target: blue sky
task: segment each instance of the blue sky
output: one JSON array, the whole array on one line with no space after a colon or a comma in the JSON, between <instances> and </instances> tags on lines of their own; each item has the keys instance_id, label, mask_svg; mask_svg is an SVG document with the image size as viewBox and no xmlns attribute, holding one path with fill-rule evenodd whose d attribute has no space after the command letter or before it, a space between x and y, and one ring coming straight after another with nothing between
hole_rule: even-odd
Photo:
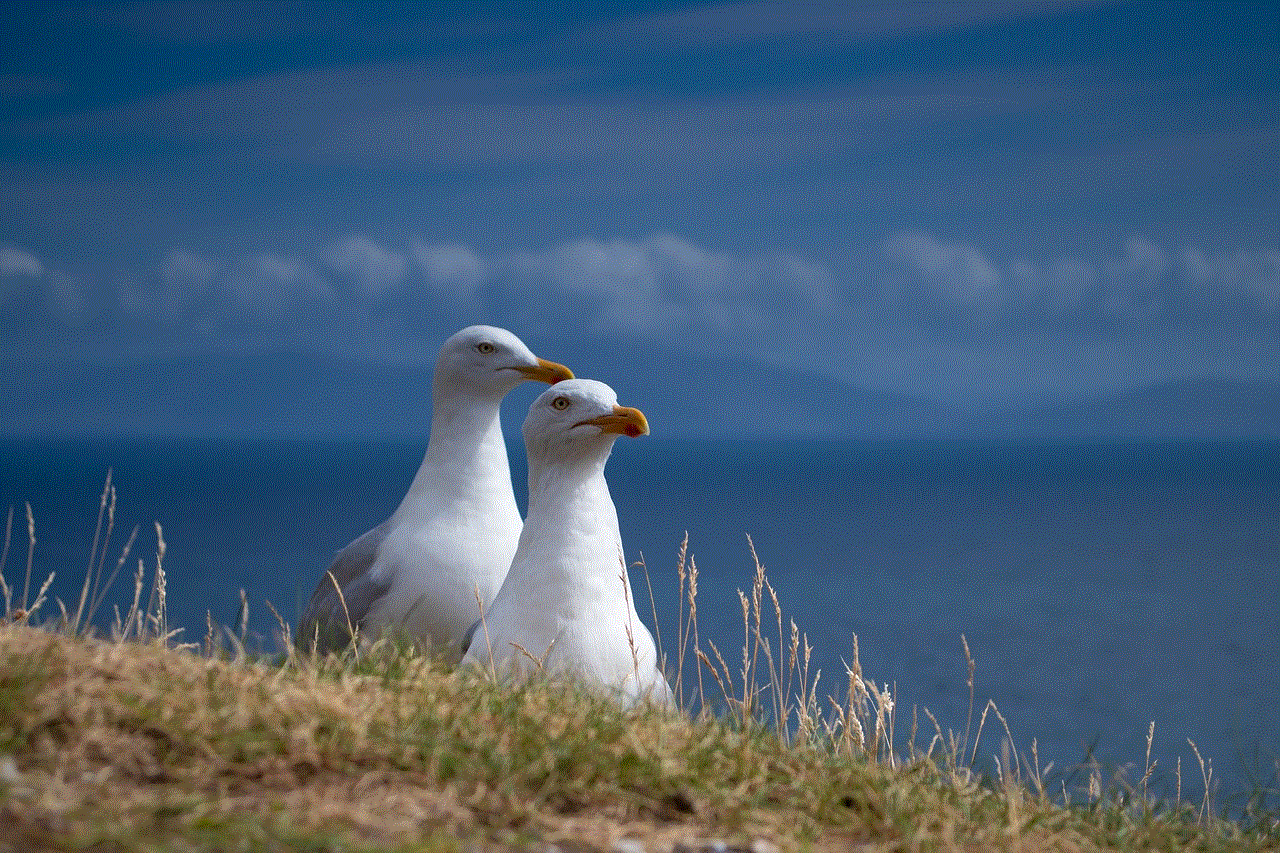
<instances>
[{"instance_id":1,"label":"blue sky","mask_svg":"<svg viewBox=\"0 0 1280 853\"><path fill-rule=\"evenodd\" d=\"M472 321L506 325L544 354L613 384L629 402L660 413L670 434L703 434L728 421L762 432L839 432L850 426L841 399L912 401L966 413L1061 405L1178 382L1213 383L1212 404L1232 412L1236 394L1271 393L1280 383L1280 18L1275 4L1016 2L936 3L343 4L245 3L6 4L0 20L0 413L10 433L411 434L422 428L428 367L442 338ZM779 394L810 399L809 407L761 406Z\"/></svg>"}]
</instances>

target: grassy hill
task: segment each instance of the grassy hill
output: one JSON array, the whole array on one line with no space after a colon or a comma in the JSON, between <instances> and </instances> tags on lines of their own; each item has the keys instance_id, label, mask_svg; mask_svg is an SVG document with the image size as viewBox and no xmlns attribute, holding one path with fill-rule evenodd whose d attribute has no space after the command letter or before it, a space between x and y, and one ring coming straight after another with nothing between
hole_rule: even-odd
<instances>
[{"instance_id":1,"label":"grassy hill","mask_svg":"<svg viewBox=\"0 0 1280 853\"><path fill-rule=\"evenodd\" d=\"M625 710L610 699L552 679L502 685L484 671L455 669L385 641L320 660L291 650L268 660L248 657L236 632L211 625L202 643L181 644L165 625L164 539L160 535L150 584L139 560L131 599L104 638L85 628L106 586L86 578L84 601L54 608L30 582L3 585L5 617L0 627L0 851L362 851L642 851L1175 850L1244 851L1280 849L1280 819L1255 810L1234 821L1215 815L1204 778L1189 776L1171 802L1149 796L1150 760L1140 780L1089 774L1081 787L1052 782L1036 756L1015 753L999 710L989 704L959 732L945 729L926 713L901 714L892 693L862 675L855 642L843 686L833 697L820 693L804 637L794 626L784 634L780 609L762 569L741 601L745 646L728 657L697 639L696 570L678 568L685 602L674 659L698 661L696 670L672 672L679 693L704 711ZM997 755L996 773L984 776L972 769L980 747ZM99 553L88 561L97 578L106 562Z\"/></svg>"},{"instance_id":2,"label":"grassy hill","mask_svg":"<svg viewBox=\"0 0 1280 853\"><path fill-rule=\"evenodd\" d=\"M949 750L894 759L848 730L804 733L789 743L765 726L739 724L723 717L694 720L650 709L628 712L567 685L542 682L510 689L387 647L359 661L258 663L207 657L154 642L112 642L11 625L0 630L0 847L13 850L504 850L508 849L665 850L711 838L745 849L882 850L1263 850L1280 844L1276 825L1248 828L1201 814L1196 804L1146 804L1133 792L1101 792L1090 802L1064 807L1028 779L980 780L945 758Z\"/></svg>"}]
</instances>

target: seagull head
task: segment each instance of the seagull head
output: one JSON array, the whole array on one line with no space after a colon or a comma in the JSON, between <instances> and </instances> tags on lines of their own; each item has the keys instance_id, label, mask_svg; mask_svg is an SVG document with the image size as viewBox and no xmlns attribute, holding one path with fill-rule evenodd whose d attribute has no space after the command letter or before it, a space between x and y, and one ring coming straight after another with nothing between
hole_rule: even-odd
<instances>
[{"instance_id":1,"label":"seagull head","mask_svg":"<svg viewBox=\"0 0 1280 853\"><path fill-rule=\"evenodd\" d=\"M548 458L560 455L578 456L608 450L619 436L636 437L650 433L647 419L639 409L619 405L615 391L603 382L587 379L569 379L545 391L532 404L523 426L523 433L530 458Z\"/></svg>"},{"instance_id":2,"label":"seagull head","mask_svg":"<svg viewBox=\"0 0 1280 853\"><path fill-rule=\"evenodd\" d=\"M537 357L519 338L505 329L484 325L469 326L454 334L442 346L436 362L434 386L437 393L448 392L501 397L523 382L531 380L552 384L574 377L572 371L564 365Z\"/></svg>"}]
</instances>

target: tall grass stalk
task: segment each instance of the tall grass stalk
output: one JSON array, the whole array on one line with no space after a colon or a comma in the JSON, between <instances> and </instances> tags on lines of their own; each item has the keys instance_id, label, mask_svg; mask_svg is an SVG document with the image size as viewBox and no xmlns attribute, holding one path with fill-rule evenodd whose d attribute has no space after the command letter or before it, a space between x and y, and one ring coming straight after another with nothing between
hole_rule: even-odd
<instances>
[{"instance_id":1,"label":"tall grass stalk","mask_svg":"<svg viewBox=\"0 0 1280 853\"><path fill-rule=\"evenodd\" d=\"M13 508L11 504L8 509L3 548L0 552L0 592L3 596L4 604L3 618L8 621L12 612L12 595L4 575L10 547L13 517Z\"/></svg>"},{"instance_id":2,"label":"tall grass stalk","mask_svg":"<svg viewBox=\"0 0 1280 853\"><path fill-rule=\"evenodd\" d=\"M96 579L100 573L99 564L96 559L102 530L104 512L108 518L106 535L102 542L102 551L104 556L111 538L114 525L115 505L115 491L111 482L112 470L108 469L100 504L93 542L77 609L72 624L77 627L81 626L86 606L90 599L90 591L91 581L96 586Z\"/></svg>"},{"instance_id":3,"label":"tall grass stalk","mask_svg":"<svg viewBox=\"0 0 1280 853\"><path fill-rule=\"evenodd\" d=\"M652 583L642 551L636 562L632 564L633 568L638 566L643 573L650 602L657 661L659 670L665 673L667 669L667 662L666 655L663 645L659 618Z\"/></svg>"},{"instance_id":4,"label":"tall grass stalk","mask_svg":"<svg viewBox=\"0 0 1280 853\"><path fill-rule=\"evenodd\" d=\"M85 615L83 625L88 626L92 625L94 617L104 601L109 591L113 586L120 572L127 561L139 531L139 527L135 525L121 551L112 572L100 589L95 594Z\"/></svg>"},{"instance_id":5,"label":"tall grass stalk","mask_svg":"<svg viewBox=\"0 0 1280 853\"><path fill-rule=\"evenodd\" d=\"M23 600L22 609L28 613L36 607L28 604L35 546L36 542L34 516L29 502L25 502L28 533L28 551L23 591Z\"/></svg>"}]
</instances>

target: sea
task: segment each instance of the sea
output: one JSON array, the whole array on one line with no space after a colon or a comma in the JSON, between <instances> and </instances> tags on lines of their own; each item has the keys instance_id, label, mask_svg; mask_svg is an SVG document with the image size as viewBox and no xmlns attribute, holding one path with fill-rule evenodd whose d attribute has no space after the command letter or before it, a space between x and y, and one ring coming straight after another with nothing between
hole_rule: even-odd
<instances>
[{"instance_id":1,"label":"sea","mask_svg":"<svg viewBox=\"0 0 1280 853\"><path fill-rule=\"evenodd\" d=\"M917 748L926 747L938 727L967 741L977 764L989 773L1005 753L1006 726L1017 759L1038 762L1052 791L1082 800L1091 774L1108 784L1137 786L1153 764L1147 789L1200 804L1207 786L1212 809L1240 814L1250 798L1276 808L1280 798L1280 442L878 442L798 440L685 441L644 438L619 442L606 470L621 523L630 569L638 609L674 662L681 606L677 564L682 542L698 571L698 628L704 649L713 642L736 671L745 635L738 591L750 593L758 558L779 598L786 634L793 620L810 644L819 695L844 696L855 646L862 672L895 697L895 750L906 755L914 717ZM163 535L168 619L183 640L201 641L209 619L238 633L242 589L248 605L248 644L267 653L281 649L277 613L292 624L337 550L393 512L421 461L424 443L49 439L0 440L0 517L11 511L3 573L15 596L21 596L31 555L30 597L50 573L57 573L49 592L74 610L87 571L108 470L115 493L114 525L104 562L109 574L134 526L138 537L95 619L103 626L131 601L138 558L154 572L158 522ZM525 466L519 442L512 440L512 470L523 509ZM766 627L776 639L776 617L766 598ZM989 702L1000 714L989 713L976 743L977 725ZM26 504L34 520L35 546L30 550ZM974 665L972 702L965 642Z\"/></svg>"}]
</instances>

